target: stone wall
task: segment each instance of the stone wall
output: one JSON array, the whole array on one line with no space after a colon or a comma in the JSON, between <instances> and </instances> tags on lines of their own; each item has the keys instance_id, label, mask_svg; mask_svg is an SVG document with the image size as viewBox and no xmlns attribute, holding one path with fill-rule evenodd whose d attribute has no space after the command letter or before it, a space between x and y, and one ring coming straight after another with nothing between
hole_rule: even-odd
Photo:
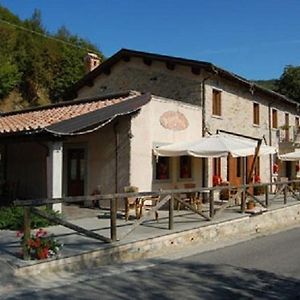
<instances>
[{"instance_id":1,"label":"stone wall","mask_svg":"<svg viewBox=\"0 0 300 300\"><path fill-rule=\"evenodd\" d=\"M204 77L208 79L205 82L205 123L208 130L212 134L219 130L227 131L235 134L239 134L258 139L264 138L268 145L278 146L279 141L278 134L278 130L271 128L269 115L272 108L278 109L278 126L284 125L285 121L285 113L289 113L289 121L290 125L294 125L297 112L295 105L284 101L275 97L256 91L252 92L249 88L236 82L230 81L217 75L208 74L202 69L198 75L193 73L191 67L177 64L174 70L167 69L165 62L153 60L151 65L145 64L142 58L131 57L129 62L121 61L112 66L111 71L109 75L101 74L94 80L92 87L85 86L78 91L79 98L105 94L131 89L143 92L150 92L154 95L165 97L201 106L201 83ZM222 91L222 113L221 117L212 116L212 93L213 89L218 89ZM270 181L270 165L272 165L273 157L264 157L261 161L261 175L263 181ZM259 103L260 107L260 125L253 125L253 102ZM199 123L199 127L196 136L201 131L202 125L202 115L197 113L197 119ZM226 160L223 159L222 165L223 169L223 178L226 178L227 169ZM141 136L142 141L145 136ZM292 131L290 135L292 138Z\"/></svg>"}]
</instances>

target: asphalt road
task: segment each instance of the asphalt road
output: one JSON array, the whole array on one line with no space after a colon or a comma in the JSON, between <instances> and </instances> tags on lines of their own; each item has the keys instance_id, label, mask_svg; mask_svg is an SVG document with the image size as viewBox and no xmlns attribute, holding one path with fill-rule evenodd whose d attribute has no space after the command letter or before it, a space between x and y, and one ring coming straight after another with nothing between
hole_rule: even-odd
<instances>
[{"instance_id":1,"label":"asphalt road","mask_svg":"<svg viewBox=\"0 0 300 300\"><path fill-rule=\"evenodd\" d=\"M11 278L2 278L0 289L0 299L164 299L279 299L300 299L300 228L297 228L269 236L258 238L217 250L173 260L159 259L131 264L103 267L74 274L65 273L49 274L45 276L41 275L37 278L26 278L22 281Z\"/></svg>"}]
</instances>

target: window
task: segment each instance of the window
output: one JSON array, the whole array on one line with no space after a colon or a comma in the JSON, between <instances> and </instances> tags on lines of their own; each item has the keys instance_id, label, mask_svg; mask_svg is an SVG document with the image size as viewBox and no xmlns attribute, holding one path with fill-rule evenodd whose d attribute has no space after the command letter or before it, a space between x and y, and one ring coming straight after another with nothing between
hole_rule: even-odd
<instances>
[{"instance_id":1,"label":"window","mask_svg":"<svg viewBox=\"0 0 300 300\"><path fill-rule=\"evenodd\" d=\"M221 174L221 158L213 158L213 176L220 176Z\"/></svg>"},{"instance_id":2,"label":"window","mask_svg":"<svg viewBox=\"0 0 300 300\"><path fill-rule=\"evenodd\" d=\"M253 124L258 125L259 125L260 121L259 123L260 116L259 111L259 104L257 103L253 103Z\"/></svg>"},{"instance_id":3,"label":"window","mask_svg":"<svg viewBox=\"0 0 300 300\"><path fill-rule=\"evenodd\" d=\"M289 139L289 114L287 113L285 113L285 138L287 142Z\"/></svg>"},{"instance_id":4,"label":"window","mask_svg":"<svg viewBox=\"0 0 300 300\"><path fill-rule=\"evenodd\" d=\"M179 178L182 179L191 179L192 177L192 160L190 156L181 156L180 159L180 171Z\"/></svg>"},{"instance_id":5,"label":"window","mask_svg":"<svg viewBox=\"0 0 300 300\"><path fill-rule=\"evenodd\" d=\"M156 163L156 174L155 179L158 180L165 180L170 179L170 158L166 157L159 157Z\"/></svg>"},{"instance_id":6,"label":"window","mask_svg":"<svg viewBox=\"0 0 300 300\"><path fill-rule=\"evenodd\" d=\"M242 159L241 157L237 157L236 162L236 175L237 177L241 177L242 169Z\"/></svg>"},{"instance_id":7,"label":"window","mask_svg":"<svg viewBox=\"0 0 300 300\"><path fill-rule=\"evenodd\" d=\"M276 109L272 109L272 128L278 128L278 124L277 111Z\"/></svg>"},{"instance_id":8,"label":"window","mask_svg":"<svg viewBox=\"0 0 300 300\"><path fill-rule=\"evenodd\" d=\"M295 117L295 126L297 130L299 127L299 117Z\"/></svg>"},{"instance_id":9,"label":"window","mask_svg":"<svg viewBox=\"0 0 300 300\"><path fill-rule=\"evenodd\" d=\"M220 185L222 181L221 176L221 158L213 158L213 179L212 177L213 182L213 186Z\"/></svg>"},{"instance_id":10,"label":"window","mask_svg":"<svg viewBox=\"0 0 300 300\"><path fill-rule=\"evenodd\" d=\"M212 110L212 114L216 116L221 116L221 91L213 89L213 93Z\"/></svg>"},{"instance_id":11,"label":"window","mask_svg":"<svg viewBox=\"0 0 300 300\"><path fill-rule=\"evenodd\" d=\"M296 116L295 119L295 132L298 133L299 129L299 125L300 125L299 121L299 117Z\"/></svg>"}]
</instances>

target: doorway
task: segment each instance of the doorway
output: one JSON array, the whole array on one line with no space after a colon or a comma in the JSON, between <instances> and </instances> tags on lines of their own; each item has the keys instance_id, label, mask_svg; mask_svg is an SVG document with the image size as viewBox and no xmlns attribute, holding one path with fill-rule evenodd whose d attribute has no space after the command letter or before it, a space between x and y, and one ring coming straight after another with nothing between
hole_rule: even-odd
<instances>
[{"instance_id":1,"label":"doorway","mask_svg":"<svg viewBox=\"0 0 300 300\"><path fill-rule=\"evenodd\" d=\"M67 151L67 196L80 196L84 195L85 191L86 166L86 152L84 148L69 148Z\"/></svg>"},{"instance_id":2,"label":"doorway","mask_svg":"<svg viewBox=\"0 0 300 300\"><path fill-rule=\"evenodd\" d=\"M228 171L227 178L231 185L238 186L243 184L243 176L246 176L245 179L247 178L249 174L248 174L250 170L253 163L254 158L253 154L252 156L248 156L246 159L245 171L243 173L243 158L241 157L233 158L230 154L228 157L228 164L227 173ZM259 157L257 157L254 169L254 177L255 177L255 175L259 176L260 171L259 173L260 166ZM255 178L251 178L254 180Z\"/></svg>"}]
</instances>

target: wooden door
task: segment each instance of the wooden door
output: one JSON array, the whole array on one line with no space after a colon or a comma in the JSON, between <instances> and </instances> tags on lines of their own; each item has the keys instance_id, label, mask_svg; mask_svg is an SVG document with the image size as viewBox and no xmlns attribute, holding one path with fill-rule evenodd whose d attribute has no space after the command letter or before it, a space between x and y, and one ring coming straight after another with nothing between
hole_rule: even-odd
<instances>
[{"instance_id":1,"label":"wooden door","mask_svg":"<svg viewBox=\"0 0 300 300\"><path fill-rule=\"evenodd\" d=\"M233 157L229 155L228 158L228 181L233 185L241 185L243 182L243 176L245 176L245 180L249 175L249 173L251 169L254 157L255 156L248 156L246 159L246 163L245 170L243 170L243 158L241 157L237 158L233 158ZM255 167L254 168L254 176L257 175L259 176L259 158L257 158ZM253 177L251 182L255 181L254 180L254 177Z\"/></svg>"},{"instance_id":2,"label":"wooden door","mask_svg":"<svg viewBox=\"0 0 300 300\"><path fill-rule=\"evenodd\" d=\"M84 195L85 177L86 162L85 157L85 153L84 149L79 148L73 149L68 149L67 154L67 184L68 196L80 196Z\"/></svg>"},{"instance_id":3,"label":"wooden door","mask_svg":"<svg viewBox=\"0 0 300 300\"><path fill-rule=\"evenodd\" d=\"M233 158L230 154L228 157L228 180L231 185L238 186L242 184L243 175L242 174L242 164L243 162L241 157L235 158Z\"/></svg>"}]
</instances>

